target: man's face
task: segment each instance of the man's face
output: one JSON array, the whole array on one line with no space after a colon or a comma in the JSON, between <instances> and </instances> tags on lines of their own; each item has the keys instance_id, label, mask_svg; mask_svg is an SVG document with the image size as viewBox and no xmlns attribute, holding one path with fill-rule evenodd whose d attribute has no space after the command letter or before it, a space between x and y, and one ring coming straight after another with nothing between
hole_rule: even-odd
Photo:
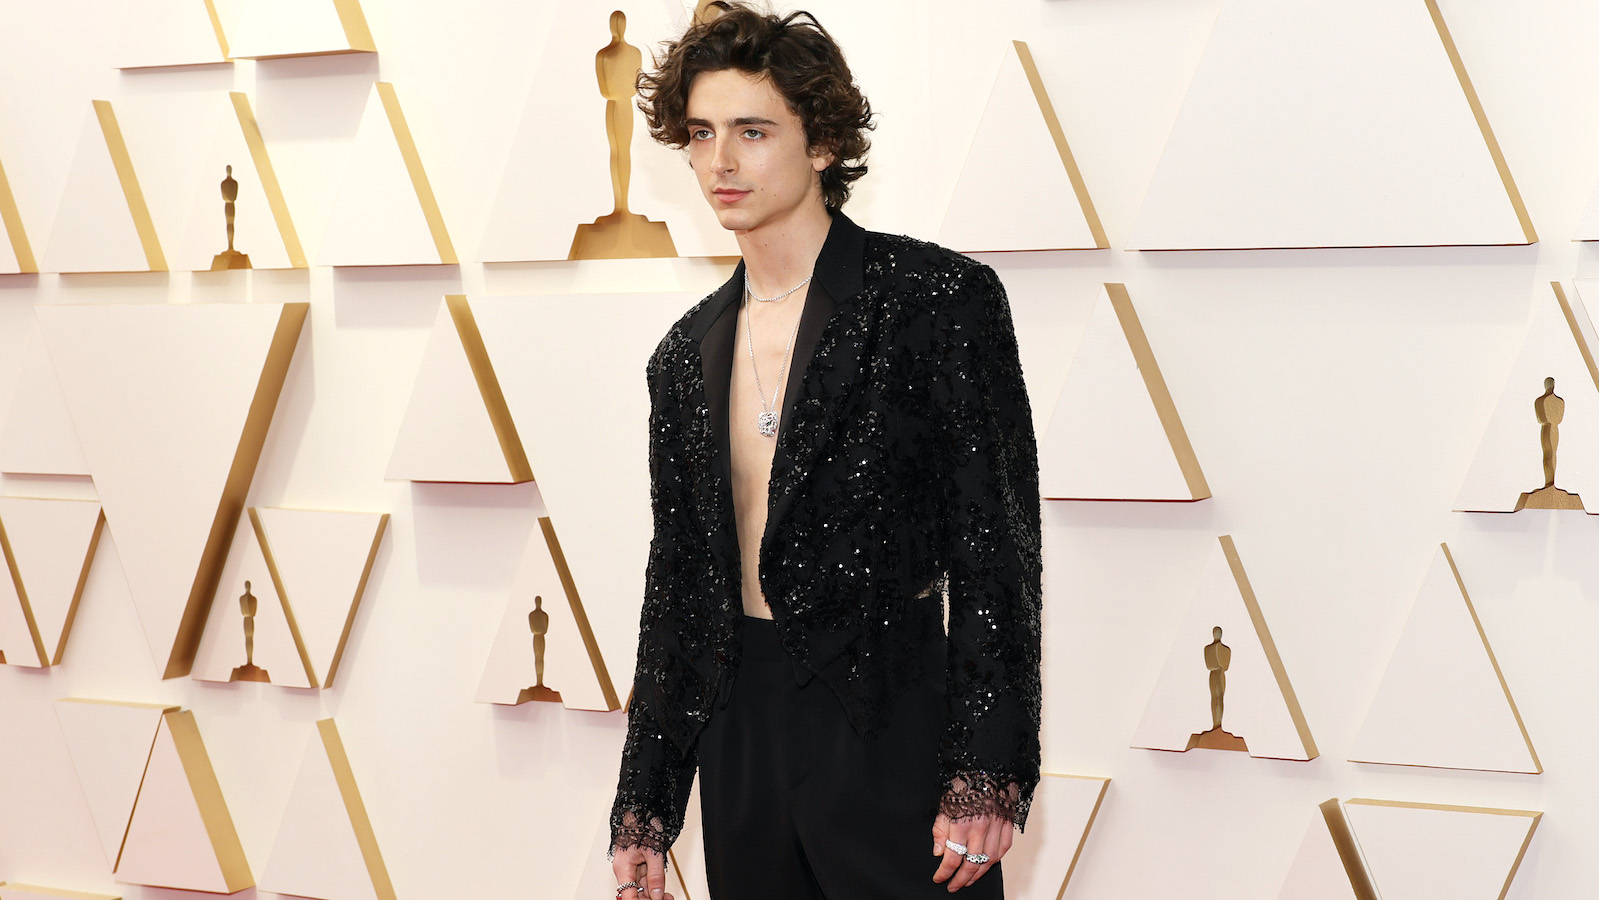
<instances>
[{"instance_id":1,"label":"man's face","mask_svg":"<svg viewBox=\"0 0 1599 900\"><path fill-rule=\"evenodd\" d=\"M831 155L811 156L803 125L770 81L728 68L696 75L690 90L687 112L690 162L706 198L723 227L743 234L765 226L781 227L796 216L822 207L819 173L833 161Z\"/></svg>"}]
</instances>

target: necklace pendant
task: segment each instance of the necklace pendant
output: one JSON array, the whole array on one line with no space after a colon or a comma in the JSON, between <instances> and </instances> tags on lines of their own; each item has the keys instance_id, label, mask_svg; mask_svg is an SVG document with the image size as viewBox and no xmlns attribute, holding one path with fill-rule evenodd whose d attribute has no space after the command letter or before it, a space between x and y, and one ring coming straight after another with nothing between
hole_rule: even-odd
<instances>
[{"instance_id":1,"label":"necklace pendant","mask_svg":"<svg viewBox=\"0 0 1599 900\"><path fill-rule=\"evenodd\" d=\"M763 411L758 418L758 431L764 436L769 437L773 437L777 434L779 418L775 411Z\"/></svg>"}]
</instances>

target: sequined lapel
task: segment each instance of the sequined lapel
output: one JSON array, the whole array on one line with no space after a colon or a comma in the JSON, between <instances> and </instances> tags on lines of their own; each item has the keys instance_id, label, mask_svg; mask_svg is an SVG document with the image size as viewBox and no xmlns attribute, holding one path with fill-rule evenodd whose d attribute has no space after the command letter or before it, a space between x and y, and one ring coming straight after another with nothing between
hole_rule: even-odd
<instances>
[{"instance_id":1,"label":"sequined lapel","mask_svg":"<svg viewBox=\"0 0 1599 900\"><path fill-rule=\"evenodd\" d=\"M790 510L816 456L827 442L847 393L839 388L854 381L860 360L852 352L852 343L840 334L852 328L853 316L848 315L863 287L865 231L841 213L834 213L834 221L816 264L813 284L801 317L790 377L785 388L784 409L769 485L769 506L762 551L778 525Z\"/></svg>"}]
</instances>

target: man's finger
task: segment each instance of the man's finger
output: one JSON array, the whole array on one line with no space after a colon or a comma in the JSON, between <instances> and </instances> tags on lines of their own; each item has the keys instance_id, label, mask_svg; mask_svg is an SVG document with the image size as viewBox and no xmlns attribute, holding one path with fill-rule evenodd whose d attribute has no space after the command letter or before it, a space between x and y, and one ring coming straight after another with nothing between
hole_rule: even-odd
<instances>
[{"instance_id":1,"label":"man's finger","mask_svg":"<svg viewBox=\"0 0 1599 900\"><path fill-rule=\"evenodd\" d=\"M933 877L934 883L943 883L953 876L963 861L962 855L952 850L946 851L944 842L941 840L939 848L942 860ZM967 845L970 822L964 820L949 823L946 838L948 842L961 845Z\"/></svg>"},{"instance_id":2,"label":"man's finger","mask_svg":"<svg viewBox=\"0 0 1599 900\"><path fill-rule=\"evenodd\" d=\"M967 855L984 854L988 846L987 835L991 821L987 816L971 820L967 833L968 839L962 842L968 845ZM958 891L970 883L984 863L976 863L964 858L949 881L948 890L952 892Z\"/></svg>"},{"instance_id":3,"label":"man's finger","mask_svg":"<svg viewBox=\"0 0 1599 900\"><path fill-rule=\"evenodd\" d=\"M987 852L991 859L982 865L967 884L969 886L982 878L993 865L997 864L1012 846L1014 834L1012 822L1004 819L999 819L995 828L990 829L988 841L994 847Z\"/></svg>"},{"instance_id":4,"label":"man's finger","mask_svg":"<svg viewBox=\"0 0 1599 900\"><path fill-rule=\"evenodd\" d=\"M941 856L945 849L944 844L949 832L949 818L940 813L935 819L932 829L933 845L933 856Z\"/></svg>"},{"instance_id":5,"label":"man's finger","mask_svg":"<svg viewBox=\"0 0 1599 900\"><path fill-rule=\"evenodd\" d=\"M665 900L665 873L664 858L662 854L650 852L646 854L646 868L645 885L648 897L652 900Z\"/></svg>"}]
</instances>

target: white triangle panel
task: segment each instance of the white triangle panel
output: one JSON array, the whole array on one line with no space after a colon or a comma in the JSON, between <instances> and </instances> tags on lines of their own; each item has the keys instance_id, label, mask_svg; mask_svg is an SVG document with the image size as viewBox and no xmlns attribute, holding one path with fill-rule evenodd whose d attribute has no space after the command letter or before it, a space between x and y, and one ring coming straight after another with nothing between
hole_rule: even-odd
<instances>
[{"instance_id":1,"label":"white triangle panel","mask_svg":"<svg viewBox=\"0 0 1599 900\"><path fill-rule=\"evenodd\" d=\"M1197 500L1210 495L1194 461L1192 485L1178 460L1179 451L1191 460L1192 450L1165 387L1151 351L1122 285L1106 285L1100 292L1040 446L1042 496L1052 499ZM1110 291L1116 290L1133 327L1125 331ZM1169 406L1169 422L1163 421L1155 401L1157 395Z\"/></svg>"},{"instance_id":2,"label":"white triangle panel","mask_svg":"<svg viewBox=\"0 0 1599 900\"><path fill-rule=\"evenodd\" d=\"M1303 839L1277 896L1278 900L1372 900L1356 891L1330 829L1327 817L1329 813L1337 817L1341 827L1348 830L1337 800L1330 800L1312 815Z\"/></svg>"},{"instance_id":3,"label":"white triangle panel","mask_svg":"<svg viewBox=\"0 0 1599 900\"><path fill-rule=\"evenodd\" d=\"M1540 490L1546 482L1540 422L1534 403L1546 392L1546 378L1554 378L1554 394L1564 400L1564 414L1557 433L1555 486L1583 498L1589 512L1599 512L1599 388L1584 355L1586 340L1567 316L1586 326L1588 316L1579 296L1557 284L1540 285L1529 329L1454 505L1457 511L1514 511L1523 493Z\"/></svg>"},{"instance_id":4,"label":"white triangle panel","mask_svg":"<svg viewBox=\"0 0 1599 900\"><path fill-rule=\"evenodd\" d=\"M120 272L149 271L152 267L143 244L97 114L92 108L86 115L41 267L46 272Z\"/></svg>"},{"instance_id":5,"label":"white triangle panel","mask_svg":"<svg viewBox=\"0 0 1599 900\"><path fill-rule=\"evenodd\" d=\"M1354 761L1461 769L1538 773L1543 771L1446 545L1437 552L1349 756Z\"/></svg>"},{"instance_id":6,"label":"white triangle panel","mask_svg":"<svg viewBox=\"0 0 1599 900\"><path fill-rule=\"evenodd\" d=\"M331 718L318 723L318 730L308 744L260 885L263 890L322 900L392 900L395 896L355 785L355 781Z\"/></svg>"},{"instance_id":7,"label":"white triangle panel","mask_svg":"<svg viewBox=\"0 0 1599 900\"><path fill-rule=\"evenodd\" d=\"M261 508L254 511L260 521L312 667L322 688L332 685L346 641L389 518L383 513Z\"/></svg>"},{"instance_id":8,"label":"white triangle panel","mask_svg":"<svg viewBox=\"0 0 1599 900\"><path fill-rule=\"evenodd\" d=\"M40 637L45 646L49 664L59 664L103 524L99 502L51 499L0 498L0 519Z\"/></svg>"},{"instance_id":9,"label":"white triangle panel","mask_svg":"<svg viewBox=\"0 0 1599 900\"><path fill-rule=\"evenodd\" d=\"M253 884L245 857L191 712L180 711L165 713L152 748L115 875L120 883L219 893L234 893Z\"/></svg>"},{"instance_id":10,"label":"white triangle panel","mask_svg":"<svg viewBox=\"0 0 1599 900\"><path fill-rule=\"evenodd\" d=\"M15 196L3 165L0 165L0 274L34 273L39 268L16 205Z\"/></svg>"},{"instance_id":11,"label":"white triangle panel","mask_svg":"<svg viewBox=\"0 0 1599 900\"><path fill-rule=\"evenodd\" d=\"M1210 679L1204 652L1214 639L1213 628L1222 627L1221 641L1231 649L1230 665L1226 668L1222 728L1246 741L1250 756L1305 761L1318 754L1275 650L1266 621L1245 580L1235 577L1234 563L1243 571L1230 537L1223 537L1206 559L1195 594L1155 686L1133 740L1133 747L1184 752L1192 736L1212 730Z\"/></svg>"},{"instance_id":12,"label":"white triangle panel","mask_svg":"<svg viewBox=\"0 0 1599 900\"><path fill-rule=\"evenodd\" d=\"M229 51L234 58L251 59L318 55L359 51L376 52L358 0L275 0L268 4L252 0L213 0L229 41Z\"/></svg>"},{"instance_id":13,"label":"white triangle panel","mask_svg":"<svg viewBox=\"0 0 1599 900\"><path fill-rule=\"evenodd\" d=\"M166 678L187 673L211 595L209 581L221 567L227 531L211 532L237 516L305 315L305 304L68 305L38 308L42 331L107 517L152 654Z\"/></svg>"},{"instance_id":14,"label":"white triangle panel","mask_svg":"<svg viewBox=\"0 0 1599 900\"><path fill-rule=\"evenodd\" d=\"M42 337L36 333L29 341L7 419L0 434L0 472L23 474L73 475L90 475L53 366L46 351Z\"/></svg>"},{"instance_id":15,"label":"white triangle panel","mask_svg":"<svg viewBox=\"0 0 1599 900\"><path fill-rule=\"evenodd\" d=\"M1587 241L1599 240L1599 184L1590 194L1581 213L1574 240Z\"/></svg>"},{"instance_id":16,"label":"white triangle panel","mask_svg":"<svg viewBox=\"0 0 1599 900\"><path fill-rule=\"evenodd\" d=\"M1153 177L1128 244L1133 249L1165 249L1520 244L1536 240L1516 189L1463 82L1464 69L1426 3L1365 0L1333 5L1312 0L1229 0L1222 10Z\"/></svg>"},{"instance_id":17,"label":"white triangle panel","mask_svg":"<svg viewBox=\"0 0 1599 900\"><path fill-rule=\"evenodd\" d=\"M1035 792L1026 830L1015 835L1014 842L1004 861L1005 896L1011 900L1055 900L1062 895L1076 866L1111 779L1044 773Z\"/></svg>"},{"instance_id":18,"label":"white triangle panel","mask_svg":"<svg viewBox=\"0 0 1599 900\"><path fill-rule=\"evenodd\" d=\"M568 708L607 711L620 707L613 687L608 698L606 688L610 683L607 668L603 683L587 648L592 636L582 633L587 626L586 612L580 626L581 601L574 604L567 595L559 575L545 530L549 523L543 519L531 533L478 690L477 702L516 704L522 691L537 683L537 659L530 615L539 608L549 617L545 639L543 686L559 693L562 704Z\"/></svg>"},{"instance_id":19,"label":"white triangle panel","mask_svg":"<svg viewBox=\"0 0 1599 900\"><path fill-rule=\"evenodd\" d=\"M391 86L380 81L373 86L354 141L345 175L332 211L316 264L323 266L375 266L456 263L455 251L447 235L436 235L429 221L429 210L436 214L437 206L425 176L415 182L405 155L417 153L408 130L400 132L401 114Z\"/></svg>"},{"instance_id":20,"label":"white triangle panel","mask_svg":"<svg viewBox=\"0 0 1599 900\"><path fill-rule=\"evenodd\" d=\"M250 593L257 599L254 621L254 664L266 670L272 684L288 687L310 688L316 686L308 675L260 544L248 516L241 516L210 610L191 676L201 681L228 682L232 680L234 669L247 663L241 599L248 581Z\"/></svg>"},{"instance_id":21,"label":"white triangle panel","mask_svg":"<svg viewBox=\"0 0 1599 900\"><path fill-rule=\"evenodd\" d=\"M192 170L190 179L192 202L183 211L179 240L169 255L174 269L188 271L209 271L216 255L228 249L223 181L230 176L236 183L234 250L248 255L252 269L279 269L294 266L266 189L267 176L260 172L242 126L237 108L230 97L216 97L197 131L203 134L208 148Z\"/></svg>"},{"instance_id":22,"label":"white triangle panel","mask_svg":"<svg viewBox=\"0 0 1599 900\"><path fill-rule=\"evenodd\" d=\"M30 613L24 605L24 601L8 571L0 570L0 659L9 665L35 668L49 666L49 655Z\"/></svg>"},{"instance_id":23,"label":"white triangle panel","mask_svg":"<svg viewBox=\"0 0 1599 900\"><path fill-rule=\"evenodd\" d=\"M86 800L94 826L105 853L108 869L116 866L155 738L164 714L176 706L69 698L54 703L57 718Z\"/></svg>"},{"instance_id":24,"label":"white triangle panel","mask_svg":"<svg viewBox=\"0 0 1599 900\"><path fill-rule=\"evenodd\" d=\"M631 659L638 607L615 599L637 596L636 574L644 570L652 528L648 476L648 391L639 370L629 366L602 366L574 368L573 359L648 359L667 329L699 299L698 295L641 293L473 298L473 311L512 417L538 482L540 495L559 534L560 544L595 634L607 659ZM624 699L628 689L620 680L614 686ZM625 679L626 672L612 672L614 678Z\"/></svg>"},{"instance_id":25,"label":"white triangle panel","mask_svg":"<svg viewBox=\"0 0 1599 900\"><path fill-rule=\"evenodd\" d=\"M558 4L552 13L547 42L542 48L477 254L485 261L566 260L577 226L612 212L614 202L605 100L596 81L595 54L609 43L608 15L616 6L602 8L577 4ZM733 233L721 227L709 211L681 152L656 144L650 137L641 114L635 114L630 148L631 174L627 204L631 212L666 223L679 257L736 256L740 253ZM624 41L641 50L646 67L651 49L682 34L688 18L656 2L627 6ZM558 121L567 124L559 149L549 142L548 123ZM552 167L560 169L561 178L548 177ZM563 84L564 90L546 90L549 84Z\"/></svg>"},{"instance_id":26,"label":"white triangle panel","mask_svg":"<svg viewBox=\"0 0 1599 900\"><path fill-rule=\"evenodd\" d=\"M126 69L133 68L219 64L227 61L207 0L134 0L128 3L118 49L117 66Z\"/></svg>"},{"instance_id":27,"label":"white triangle panel","mask_svg":"<svg viewBox=\"0 0 1599 900\"><path fill-rule=\"evenodd\" d=\"M1357 799L1345 803L1346 814L1382 900L1503 900L1542 814L1534 811L1441 806L1425 804Z\"/></svg>"},{"instance_id":28,"label":"white triangle panel","mask_svg":"<svg viewBox=\"0 0 1599 900\"><path fill-rule=\"evenodd\" d=\"M1050 126L1055 117L1039 81L1037 91L1029 76L1037 73L1026 45L1018 40L1006 53L938 234L937 242L962 252L1102 248L1109 247L1091 203L1085 205L1074 186L1064 136L1058 141Z\"/></svg>"},{"instance_id":29,"label":"white triangle panel","mask_svg":"<svg viewBox=\"0 0 1599 900\"><path fill-rule=\"evenodd\" d=\"M499 483L515 482L449 307L448 302L441 302L385 474L386 479L431 482Z\"/></svg>"}]
</instances>

